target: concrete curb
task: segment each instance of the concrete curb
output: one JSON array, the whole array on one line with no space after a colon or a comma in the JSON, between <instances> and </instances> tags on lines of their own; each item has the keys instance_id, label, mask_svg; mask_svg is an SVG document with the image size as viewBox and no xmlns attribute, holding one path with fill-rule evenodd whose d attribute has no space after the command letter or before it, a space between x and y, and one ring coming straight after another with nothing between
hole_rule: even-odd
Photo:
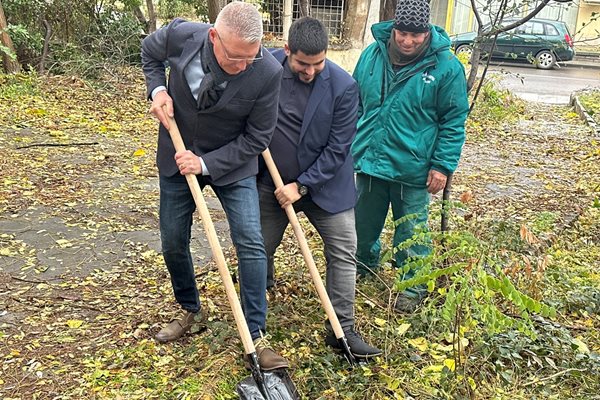
<instances>
[{"instance_id":1,"label":"concrete curb","mask_svg":"<svg viewBox=\"0 0 600 400\"><path fill-rule=\"evenodd\" d=\"M579 53L575 55L574 60L562 62L563 65L567 66L583 68L587 68L600 69L600 54L592 53L585 53L581 54Z\"/></svg>"},{"instance_id":2,"label":"concrete curb","mask_svg":"<svg viewBox=\"0 0 600 400\"><path fill-rule=\"evenodd\" d=\"M587 124L589 126L595 131L596 135L600 137L600 126L588 112L583 106L580 101L578 95L586 90L577 91L572 93L570 97L570 104L574 107L575 111Z\"/></svg>"},{"instance_id":3,"label":"concrete curb","mask_svg":"<svg viewBox=\"0 0 600 400\"><path fill-rule=\"evenodd\" d=\"M568 61L570 62L568 62L558 63L562 66L560 67L575 68L596 69L600 69L600 63L592 62Z\"/></svg>"}]
</instances>

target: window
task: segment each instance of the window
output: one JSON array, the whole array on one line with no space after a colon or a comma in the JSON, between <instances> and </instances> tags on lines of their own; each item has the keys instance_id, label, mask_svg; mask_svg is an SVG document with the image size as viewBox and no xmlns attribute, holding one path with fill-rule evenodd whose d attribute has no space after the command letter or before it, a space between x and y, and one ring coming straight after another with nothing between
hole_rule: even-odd
<instances>
[{"instance_id":1,"label":"window","mask_svg":"<svg viewBox=\"0 0 600 400\"><path fill-rule=\"evenodd\" d=\"M542 23L534 22L532 28L532 32L529 34L538 35L544 35L544 24Z\"/></svg>"},{"instance_id":2,"label":"window","mask_svg":"<svg viewBox=\"0 0 600 400\"><path fill-rule=\"evenodd\" d=\"M551 36L559 36L559 32L558 31L553 25L549 24L545 24L546 34L546 35Z\"/></svg>"},{"instance_id":3,"label":"window","mask_svg":"<svg viewBox=\"0 0 600 400\"><path fill-rule=\"evenodd\" d=\"M533 28L532 27L533 23L528 21L528 22L525 23L515 28L515 34L531 34Z\"/></svg>"}]
</instances>

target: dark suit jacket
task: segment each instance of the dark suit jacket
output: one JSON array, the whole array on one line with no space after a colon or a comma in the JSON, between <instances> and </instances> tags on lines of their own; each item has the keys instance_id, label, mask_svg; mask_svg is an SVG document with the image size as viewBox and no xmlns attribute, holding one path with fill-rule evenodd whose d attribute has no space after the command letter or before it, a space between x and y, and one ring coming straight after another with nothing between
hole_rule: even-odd
<instances>
[{"instance_id":1,"label":"dark suit jacket","mask_svg":"<svg viewBox=\"0 0 600 400\"><path fill-rule=\"evenodd\" d=\"M348 73L331 61L326 60L325 68L315 78L313 89L308 102L299 139L297 157L301 172L297 181L308 187L312 199L319 207L331 213L337 213L354 207L356 200L356 192L353 169L353 163L350 148L356 132L357 115L359 100L358 89L355 81ZM274 57L283 65L286 57L283 49L273 50ZM290 94L282 92L282 97Z\"/></svg>"},{"instance_id":2,"label":"dark suit jacket","mask_svg":"<svg viewBox=\"0 0 600 400\"><path fill-rule=\"evenodd\" d=\"M202 46L208 41L208 30L211 25L177 19L144 39L142 46L142 60L148 93L160 85L167 86L174 103L175 117L186 147L202 158L210 174L211 182L219 187L256 174L258 170L257 156L268 146L276 123L279 90L281 83L282 67L267 50L263 52L264 58L252 64L239 78L229 82L217 104L210 108L200 111L185 78L184 69L193 57L198 57ZM175 150L167 130L161 124L159 131L157 162L160 175L171 176L179 173L174 158ZM165 68L167 62L170 68L168 85L166 85Z\"/></svg>"}]
</instances>

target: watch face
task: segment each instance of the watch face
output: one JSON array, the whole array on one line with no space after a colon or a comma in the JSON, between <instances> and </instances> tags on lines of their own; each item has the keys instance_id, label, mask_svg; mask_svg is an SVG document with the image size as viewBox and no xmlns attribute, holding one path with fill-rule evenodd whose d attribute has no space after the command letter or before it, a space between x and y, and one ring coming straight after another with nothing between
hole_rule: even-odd
<instances>
[{"instance_id":1,"label":"watch face","mask_svg":"<svg viewBox=\"0 0 600 400\"><path fill-rule=\"evenodd\" d=\"M301 196L305 196L308 192L308 188L306 186L299 184L298 187L298 191Z\"/></svg>"}]
</instances>

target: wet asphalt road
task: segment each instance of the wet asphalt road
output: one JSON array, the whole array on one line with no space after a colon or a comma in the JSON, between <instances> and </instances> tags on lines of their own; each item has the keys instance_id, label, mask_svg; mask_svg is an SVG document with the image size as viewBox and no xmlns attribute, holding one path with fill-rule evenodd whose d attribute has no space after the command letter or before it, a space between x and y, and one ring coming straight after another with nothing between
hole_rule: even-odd
<instances>
[{"instance_id":1,"label":"wet asphalt road","mask_svg":"<svg viewBox=\"0 0 600 400\"><path fill-rule=\"evenodd\" d=\"M571 93L581 89L595 87L600 89L600 68L594 68L571 65L564 66L550 70L541 70L532 65L522 64L508 64L504 63L492 65L487 73L499 74L501 85L515 93L525 100L556 104L568 104Z\"/></svg>"}]
</instances>

